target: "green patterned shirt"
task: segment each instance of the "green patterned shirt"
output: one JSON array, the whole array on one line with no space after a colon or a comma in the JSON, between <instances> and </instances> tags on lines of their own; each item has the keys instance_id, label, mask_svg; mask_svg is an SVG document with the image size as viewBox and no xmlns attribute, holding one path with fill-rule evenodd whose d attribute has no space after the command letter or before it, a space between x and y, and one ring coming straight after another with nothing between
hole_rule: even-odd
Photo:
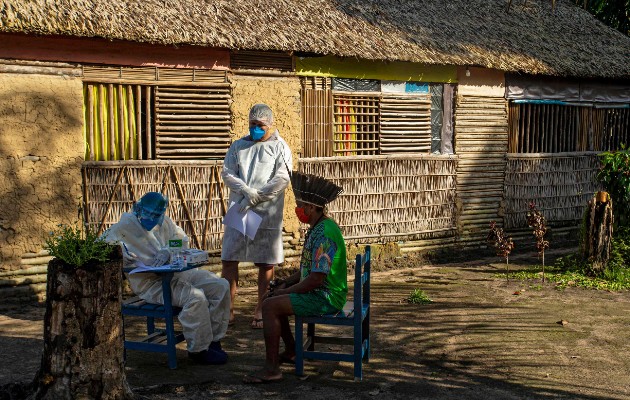
<instances>
[{"instance_id":1,"label":"green patterned shirt","mask_svg":"<svg viewBox=\"0 0 630 400\"><path fill-rule=\"evenodd\" d=\"M323 285L313 291L323 297L335 308L342 309L346 302L347 294L347 266L345 242L342 236L339 226L332 219L325 219L308 231L301 258L300 264L301 280L305 279L311 272L318 272L326 274Z\"/></svg>"}]
</instances>

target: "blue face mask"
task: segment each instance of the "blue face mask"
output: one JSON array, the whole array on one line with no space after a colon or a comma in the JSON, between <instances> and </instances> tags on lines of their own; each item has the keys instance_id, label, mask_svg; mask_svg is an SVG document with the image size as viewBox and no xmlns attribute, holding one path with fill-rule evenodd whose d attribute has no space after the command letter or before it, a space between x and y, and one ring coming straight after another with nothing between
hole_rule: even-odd
<instances>
[{"instance_id":1,"label":"blue face mask","mask_svg":"<svg viewBox=\"0 0 630 400\"><path fill-rule=\"evenodd\" d=\"M157 224L158 226L158 221L154 219L150 218L140 218L139 221L142 227L146 229L147 231L151 231Z\"/></svg>"},{"instance_id":2,"label":"blue face mask","mask_svg":"<svg viewBox=\"0 0 630 400\"><path fill-rule=\"evenodd\" d=\"M164 213L158 212L157 213L144 210L140 210L138 214L137 213L140 224L148 231L150 231L157 225L162 225L164 218Z\"/></svg>"},{"instance_id":3,"label":"blue face mask","mask_svg":"<svg viewBox=\"0 0 630 400\"><path fill-rule=\"evenodd\" d=\"M253 140L260 140L265 134L265 133L264 129L256 125L249 128L250 135Z\"/></svg>"}]
</instances>

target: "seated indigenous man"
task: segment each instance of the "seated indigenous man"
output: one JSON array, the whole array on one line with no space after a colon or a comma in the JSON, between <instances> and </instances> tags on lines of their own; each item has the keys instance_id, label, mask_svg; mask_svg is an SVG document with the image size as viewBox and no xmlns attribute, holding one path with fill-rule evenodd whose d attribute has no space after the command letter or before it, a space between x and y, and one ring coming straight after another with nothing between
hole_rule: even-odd
<instances>
[{"instance_id":1,"label":"seated indigenous man","mask_svg":"<svg viewBox=\"0 0 630 400\"><path fill-rule=\"evenodd\" d=\"M326 204L336 199L343 189L322 177L304 174L294 171L291 177L291 183L297 202L296 213L300 222L309 224L310 228L307 232L301 258L299 271L283 281L276 281L264 300L262 307L263 325L266 350L266 365L259 371L244 377L244 383L266 383L282 380L281 362L294 362L295 352L295 341L290 328L288 317L292 315L311 316L336 312L342 309L346 303L347 289L347 264L345 243L338 225L326 215ZM283 353L279 353L280 337L286 347Z\"/></svg>"},{"instance_id":2,"label":"seated indigenous man","mask_svg":"<svg viewBox=\"0 0 630 400\"><path fill-rule=\"evenodd\" d=\"M195 361L202 364L223 364L227 362L227 355L221 347L220 340L225 336L228 326L230 307L229 283L208 270L191 269L181 272L175 273L171 283L172 305L183 308L178 317L182 326L189 356ZM161 266L170 262L169 240L182 239L186 236L184 231L165 215L168 205L168 199L158 192L148 192L134 205L131 213L124 213L119 221L107 230L102 236L108 243L118 243L123 247L122 251L125 266L130 266L139 262L155 267ZM135 294L149 303L164 304L161 278L155 273L137 273L128 275L131 288Z\"/></svg>"}]
</instances>

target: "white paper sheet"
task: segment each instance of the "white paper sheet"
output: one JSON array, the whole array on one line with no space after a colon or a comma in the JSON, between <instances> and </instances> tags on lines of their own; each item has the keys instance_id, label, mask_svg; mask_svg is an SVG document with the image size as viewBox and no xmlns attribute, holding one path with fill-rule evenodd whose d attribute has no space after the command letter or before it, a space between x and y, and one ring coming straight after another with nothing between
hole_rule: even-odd
<instances>
[{"instance_id":1,"label":"white paper sheet","mask_svg":"<svg viewBox=\"0 0 630 400\"><path fill-rule=\"evenodd\" d=\"M136 267L128 273L131 274L145 272L165 272L177 269L177 267L175 267L170 264L166 264L159 267L154 267L145 265L145 264L140 261L136 261L135 263Z\"/></svg>"},{"instance_id":2,"label":"white paper sheet","mask_svg":"<svg viewBox=\"0 0 630 400\"><path fill-rule=\"evenodd\" d=\"M246 235L253 240L262 221L262 217L250 210L245 213L238 212L240 206L233 202L227 212L223 220L223 224L233 228Z\"/></svg>"}]
</instances>

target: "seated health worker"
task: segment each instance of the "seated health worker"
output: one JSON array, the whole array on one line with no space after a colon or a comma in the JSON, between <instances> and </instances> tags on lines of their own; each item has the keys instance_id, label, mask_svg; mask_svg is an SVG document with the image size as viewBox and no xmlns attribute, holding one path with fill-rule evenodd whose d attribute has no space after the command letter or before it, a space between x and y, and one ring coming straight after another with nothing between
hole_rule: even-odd
<instances>
[{"instance_id":1,"label":"seated health worker","mask_svg":"<svg viewBox=\"0 0 630 400\"><path fill-rule=\"evenodd\" d=\"M183 334L187 342L188 355L196 362L203 364L223 364L227 362L227 355L221 347L220 340L225 336L228 326L230 311L230 295L228 282L209 271L197 269L191 269L181 272L175 273L171 283L172 297L172 305L183 308L178 317L183 329ZM147 192L133 207L132 212L123 214L118 222L109 228L101 237L109 243L118 243L123 247L122 251L125 266L130 266L139 261L149 266L159 267L170 262L170 254L168 247L169 240L182 239L186 236L185 232L165 214L168 207L168 198L157 192ZM128 276L131 288L136 295L150 303L163 304L162 279L155 273L135 273Z\"/></svg>"},{"instance_id":2,"label":"seated health worker","mask_svg":"<svg viewBox=\"0 0 630 400\"><path fill-rule=\"evenodd\" d=\"M244 382L253 384L274 382L282 379L280 362L294 362L295 352L295 341L287 318L292 315L309 316L337 312L345 306L347 294L347 266L345 242L338 224L326 215L326 205L337 198L343 189L332 182L318 176L292 171L291 184L296 200L296 213L299 220L310 226L305 238L299 270L285 280L276 281L268 293L262 305L263 326L266 349L266 361L264 367L258 372L245 376ZM280 337L284 341L285 349L283 353L279 353Z\"/></svg>"}]
</instances>

